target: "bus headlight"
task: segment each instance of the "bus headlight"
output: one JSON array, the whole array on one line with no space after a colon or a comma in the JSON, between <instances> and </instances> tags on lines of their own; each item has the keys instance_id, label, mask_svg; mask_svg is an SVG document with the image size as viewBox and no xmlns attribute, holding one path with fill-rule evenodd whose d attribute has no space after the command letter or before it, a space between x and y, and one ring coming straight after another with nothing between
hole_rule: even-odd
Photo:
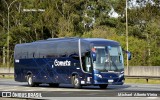
<instances>
[{"instance_id":1,"label":"bus headlight","mask_svg":"<svg viewBox=\"0 0 160 100\"><path fill-rule=\"evenodd\" d=\"M102 78L102 75L98 74L96 74L94 75L100 78Z\"/></svg>"}]
</instances>

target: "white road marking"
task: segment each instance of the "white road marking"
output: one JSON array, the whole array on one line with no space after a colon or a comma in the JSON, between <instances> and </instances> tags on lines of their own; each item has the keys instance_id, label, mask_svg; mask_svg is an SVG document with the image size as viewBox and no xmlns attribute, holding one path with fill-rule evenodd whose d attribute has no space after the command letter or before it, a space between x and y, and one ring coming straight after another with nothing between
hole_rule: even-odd
<instances>
[{"instance_id":1,"label":"white road marking","mask_svg":"<svg viewBox=\"0 0 160 100\"><path fill-rule=\"evenodd\" d=\"M12 91L9 89L5 89L7 90L2 90L5 91Z\"/></svg>"},{"instance_id":2,"label":"white road marking","mask_svg":"<svg viewBox=\"0 0 160 100\"><path fill-rule=\"evenodd\" d=\"M158 97L147 97L147 99L153 100L158 99Z\"/></svg>"},{"instance_id":3,"label":"white road marking","mask_svg":"<svg viewBox=\"0 0 160 100\"><path fill-rule=\"evenodd\" d=\"M8 91L13 91L18 89L8 89Z\"/></svg>"},{"instance_id":4,"label":"white road marking","mask_svg":"<svg viewBox=\"0 0 160 100\"><path fill-rule=\"evenodd\" d=\"M39 88L43 90L48 88L41 88Z\"/></svg>"},{"instance_id":5,"label":"white road marking","mask_svg":"<svg viewBox=\"0 0 160 100\"><path fill-rule=\"evenodd\" d=\"M2 87L4 88L0 88L0 91L5 90L15 89L13 88L15 87Z\"/></svg>"},{"instance_id":6,"label":"white road marking","mask_svg":"<svg viewBox=\"0 0 160 100\"><path fill-rule=\"evenodd\" d=\"M24 90L27 91L36 91L34 90Z\"/></svg>"},{"instance_id":7,"label":"white road marking","mask_svg":"<svg viewBox=\"0 0 160 100\"><path fill-rule=\"evenodd\" d=\"M23 87L27 89L31 87Z\"/></svg>"}]
</instances>

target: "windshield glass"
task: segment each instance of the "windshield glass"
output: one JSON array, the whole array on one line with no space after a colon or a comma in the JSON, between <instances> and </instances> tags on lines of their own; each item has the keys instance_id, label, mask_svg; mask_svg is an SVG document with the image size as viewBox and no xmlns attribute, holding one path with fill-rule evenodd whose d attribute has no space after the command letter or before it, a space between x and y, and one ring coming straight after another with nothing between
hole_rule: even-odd
<instances>
[{"instance_id":1,"label":"windshield glass","mask_svg":"<svg viewBox=\"0 0 160 100\"><path fill-rule=\"evenodd\" d=\"M100 70L101 72L112 71L122 71L124 67L123 66L123 59L122 50L120 46L112 46L114 47L110 46L94 46L96 55L96 59L93 63L94 69Z\"/></svg>"}]
</instances>

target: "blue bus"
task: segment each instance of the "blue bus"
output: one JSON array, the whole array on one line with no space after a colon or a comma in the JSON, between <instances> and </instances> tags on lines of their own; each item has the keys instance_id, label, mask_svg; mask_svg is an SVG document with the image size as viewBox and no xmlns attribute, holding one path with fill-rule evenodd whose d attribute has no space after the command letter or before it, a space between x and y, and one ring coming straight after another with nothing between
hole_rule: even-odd
<instances>
[{"instance_id":1,"label":"blue bus","mask_svg":"<svg viewBox=\"0 0 160 100\"><path fill-rule=\"evenodd\" d=\"M43 83L48 84L53 87L58 87L60 83L61 84L72 84L76 88L81 88L82 86L86 86L91 85L98 86L103 89L108 88L106 87L110 84L115 85L122 85L124 82L124 70L123 51L119 43L115 41L99 38L52 38L45 40L41 40L30 43L16 44L14 51L14 73L15 81L22 82L28 82L29 87L30 86L38 86L38 85Z\"/></svg>"}]
</instances>

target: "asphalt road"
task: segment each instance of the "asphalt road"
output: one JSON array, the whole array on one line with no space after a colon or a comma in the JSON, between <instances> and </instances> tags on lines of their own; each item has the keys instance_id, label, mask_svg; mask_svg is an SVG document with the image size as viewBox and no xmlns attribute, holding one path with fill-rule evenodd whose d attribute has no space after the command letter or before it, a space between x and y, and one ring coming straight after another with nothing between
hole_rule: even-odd
<instances>
[{"instance_id":1,"label":"asphalt road","mask_svg":"<svg viewBox=\"0 0 160 100\"><path fill-rule=\"evenodd\" d=\"M106 98L116 100L120 100L124 98L127 98L127 100L139 99L144 100L160 100L160 84L156 85L148 84L132 84L116 85L118 86L113 85L109 85L107 89L101 89L97 86L85 86L81 89L74 89L72 85L62 84L57 88L52 87L48 87L50 86L46 84L43 84L38 87L29 87L26 82L16 82L12 79L0 79L0 95L6 96L7 95L3 93L10 93L12 97L18 97L31 98L48 99L52 99L57 100L62 99L64 100L64 96L65 98L65 100L72 100L72 99L77 100L82 100L82 98L88 100L98 100L96 99L102 100L106 100ZM8 98L6 99L10 99L12 98Z\"/></svg>"}]
</instances>

